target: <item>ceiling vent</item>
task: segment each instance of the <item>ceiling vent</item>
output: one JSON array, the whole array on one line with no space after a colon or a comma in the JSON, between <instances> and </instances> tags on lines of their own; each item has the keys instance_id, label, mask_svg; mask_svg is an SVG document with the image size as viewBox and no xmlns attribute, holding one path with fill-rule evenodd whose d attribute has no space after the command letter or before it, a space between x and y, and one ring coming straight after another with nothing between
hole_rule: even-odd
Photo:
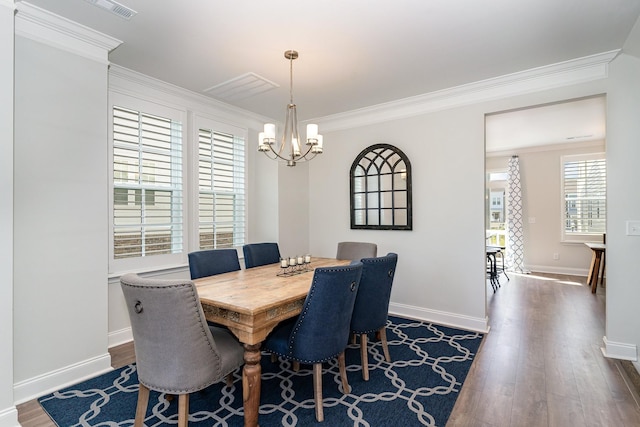
<instances>
[{"instance_id":1,"label":"ceiling vent","mask_svg":"<svg viewBox=\"0 0 640 427\"><path fill-rule=\"evenodd\" d=\"M269 80L254 73L250 72L237 77L204 90L204 92L220 100L235 101L253 96L280 87L277 84Z\"/></svg>"},{"instance_id":2,"label":"ceiling vent","mask_svg":"<svg viewBox=\"0 0 640 427\"><path fill-rule=\"evenodd\" d=\"M106 10L124 19L128 20L137 14L137 12L127 7L112 0L85 0L88 2Z\"/></svg>"}]
</instances>

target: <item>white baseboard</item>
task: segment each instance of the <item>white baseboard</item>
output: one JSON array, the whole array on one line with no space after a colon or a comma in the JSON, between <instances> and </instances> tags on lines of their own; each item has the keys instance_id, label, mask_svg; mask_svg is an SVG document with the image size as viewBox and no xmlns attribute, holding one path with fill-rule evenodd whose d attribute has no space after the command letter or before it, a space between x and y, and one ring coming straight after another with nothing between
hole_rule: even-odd
<instances>
[{"instance_id":1,"label":"white baseboard","mask_svg":"<svg viewBox=\"0 0 640 427\"><path fill-rule=\"evenodd\" d=\"M525 265L525 267L528 271L544 273L557 274L569 275L574 276L582 276L586 277L588 274L588 268L573 268L561 267L545 265Z\"/></svg>"},{"instance_id":2,"label":"white baseboard","mask_svg":"<svg viewBox=\"0 0 640 427\"><path fill-rule=\"evenodd\" d=\"M637 346L634 344L625 343L609 341L606 336L603 339L604 347L601 347L601 351L605 357L636 362L638 361L637 352ZM634 365L637 370L638 366L635 362Z\"/></svg>"},{"instance_id":3,"label":"white baseboard","mask_svg":"<svg viewBox=\"0 0 640 427\"><path fill-rule=\"evenodd\" d=\"M14 384L14 400L16 405L31 400L60 389L113 370L111 366L111 358L109 353L90 359L53 371Z\"/></svg>"},{"instance_id":4,"label":"white baseboard","mask_svg":"<svg viewBox=\"0 0 640 427\"><path fill-rule=\"evenodd\" d=\"M18 420L18 414L17 410L15 406L13 406L0 411L0 427L20 427Z\"/></svg>"},{"instance_id":5,"label":"white baseboard","mask_svg":"<svg viewBox=\"0 0 640 427\"><path fill-rule=\"evenodd\" d=\"M478 318L451 313L434 310L430 310L424 308L394 303L390 303L389 310L389 314L415 319L475 332L488 333L490 328L488 324L488 318Z\"/></svg>"},{"instance_id":6,"label":"white baseboard","mask_svg":"<svg viewBox=\"0 0 640 427\"><path fill-rule=\"evenodd\" d=\"M132 341L133 339L131 327L129 327L116 331L108 333L108 346L109 348L123 344Z\"/></svg>"}]
</instances>

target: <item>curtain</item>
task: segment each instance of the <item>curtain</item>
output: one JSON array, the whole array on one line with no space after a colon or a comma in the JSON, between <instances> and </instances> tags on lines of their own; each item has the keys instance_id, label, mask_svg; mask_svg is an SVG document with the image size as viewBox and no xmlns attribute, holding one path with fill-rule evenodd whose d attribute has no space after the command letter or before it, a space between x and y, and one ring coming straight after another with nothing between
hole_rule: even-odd
<instances>
[{"instance_id":1,"label":"curtain","mask_svg":"<svg viewBox=\"0 0 640 427\"><path fill-rule=\"evenodd\" d=\"M508 183L507 216L506 269L506 270L523 273L528 273L524 267L524 247L523 224L522 197L520 174L520 166L518 156L512 156L508 164Z\"/></svg>"}]
</instances>

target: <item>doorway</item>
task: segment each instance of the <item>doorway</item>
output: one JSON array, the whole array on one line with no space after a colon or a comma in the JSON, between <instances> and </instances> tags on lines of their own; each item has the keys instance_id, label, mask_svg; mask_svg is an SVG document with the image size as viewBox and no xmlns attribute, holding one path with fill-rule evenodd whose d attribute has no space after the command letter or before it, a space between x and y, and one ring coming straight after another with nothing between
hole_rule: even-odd
<instances>
[{"instance_id":1,"label":"doorway","mask_svg":"<svg viewBox=\"0 0 640 427\"><path fill-rule=\"evenodd\" d=\"M567 192L568 186L563 187L563 159L578 155L587 155L606 158L605 123L606 100L604 95L599 95L489 114L485 115L485 149L486 193L485 216L487 244L505 247L509 253L508 227L507 223L509 194L506 173L509 159L513 156L519 157L522 191L522 233L524 237L524 265L528 271L581 276L587 273L590 263L590 252L583 242L602 242L602 233L589 232L575 233L565 228L572 223L566 220L567 215L575 215L575 199L584 196ZM603 206L597 205L600 213Z\"/></svg>"}]
</instances>

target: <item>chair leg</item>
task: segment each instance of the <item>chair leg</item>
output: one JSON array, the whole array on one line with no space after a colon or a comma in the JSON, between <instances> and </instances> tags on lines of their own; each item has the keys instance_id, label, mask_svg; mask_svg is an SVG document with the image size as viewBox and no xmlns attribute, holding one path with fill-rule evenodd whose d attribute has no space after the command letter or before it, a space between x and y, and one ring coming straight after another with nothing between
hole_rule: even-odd
<instances>
[{"instance_id":1,"label":"chair leg","mask_svg":"<svg viewBox=\"0 0 640 427\"><path fill-rule=\"evenodd\" d=\"M343 389L343 393L346 394L350 393L351 391L348 381L346 371L345 355L344 351L338 355L338 361L340 374L342 382Z\"/></svg>"},{"instance_id":2,"label":"chair leg","mask_svg":"<svg viewBox=\"0 0 640 427\"><path fill-rule=\"evenodd\" d=\"M231 373L226 376L226 386L228 387L232 387L234 381L233 377L233 373Z\"/></svg>"},{"instance_id":3,"label":"chair leg","mask_svg":"<svg viewBox=\"0 0 640 427\"><path fill-rule=\"evenodd\" d=\"M380 337L386 362L390 363L391 359L388 347L387 339L386 334L386 326L383 326L378 332Z\"/></svg>"},{"instance_id":4,"label":"chair leg","mask_svg":"<svg viewBox=\"0 0 640 427\"><path fill-rule=\"evenodd\" d=\"M300 363L297 361L293 361L292 366L294 372L298 372L300 368Z\"/></svg>"},{"instance_id":5,"label":"chair leg","mask_svg":"<svg viewBox=\"0 0 640 427\"><path fill-rule=\"evenodd\" d=\"M367 334L360 334L360 348L361 358L362 372L362 376L365 381L369 381L368 360L368 356L367 343L368 339Z\"/></svg>"},{"instance_id":6,"label":"chair leg","mask_svg":"<svg viewBox=\"0 0 640 427\"><path fill-rule=\"evenodd\" d=\"M179 394L178 407L178 427L188 427L189 403L189 393Z\"/></svg>"},{"instance_id":7,"label":"chair leg","mask_svg":"<svg viewBox=\"0 0 640 427\"><path fill-rule=\"evenodd\" d=\"M134 427L143 427L144 420L146 413L150 391L147 387L140 383L139 386L139 392L135 417Z\"/></svg>"},{"instance_id":8,"label":"chair leg","mask_svg":"<svg viewBox=\"0 0 640 427\"><path fill-rule=\"evenodd\" d=\"M314 395L315 406L316 420L320 422L324 421L323 409L322 386L322 363L315 363L313 366L313 373Z\"/></svg>"}]
</instances>

